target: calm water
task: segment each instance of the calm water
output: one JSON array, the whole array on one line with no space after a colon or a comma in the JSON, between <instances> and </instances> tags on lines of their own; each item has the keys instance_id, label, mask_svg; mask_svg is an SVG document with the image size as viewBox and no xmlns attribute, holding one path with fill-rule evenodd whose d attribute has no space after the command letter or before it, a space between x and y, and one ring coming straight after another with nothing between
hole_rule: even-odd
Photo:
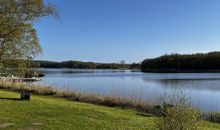
<instances>
[{"instance_id":1,"label":"calm water","mask_svg":"<svg viewBox=\"0 0 220 130\"><path fill-rule=\"evenodd\" d=\"M80 91L87 93L95 93L103 95L112 95L147 100L151 101L156 100L165 94L169 95L181 90L191 96L192 101L195 106L200 108L203 111L220 111L220 73L168 73L164 74L156 73L152 73L132 72L128 70L124 71L104 70L88 70L66 69L40 69L46 75L41 82L38 83L45 85L51 85L60 88L67 88Z\"/></svg>"}]
</instances>

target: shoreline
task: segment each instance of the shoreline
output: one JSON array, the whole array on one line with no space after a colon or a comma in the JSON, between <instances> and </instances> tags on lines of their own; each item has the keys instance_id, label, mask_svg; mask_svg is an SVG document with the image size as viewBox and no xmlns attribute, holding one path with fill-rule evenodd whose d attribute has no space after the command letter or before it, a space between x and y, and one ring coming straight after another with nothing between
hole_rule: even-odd
<instances>
[{"instance_id":1,"label":"shoreline","mask_svg":"<svg viewBox=\"0 0 220 130\"><path fill-rule=\"evenodd\" d=\"M10 82L0 82L0 89L9 91L20 92L23 90L27 90L29 92L33 94L47 96L52 96L60 98L63 98L71 101L75 101L93 104L104 106L112 107L116 107L128 109L134 109L143 112L145 112L153 114L157 114L157 113L154 109L154 107L158 107L159 106L148 102L143 101L131 99L123 97L105 96L101 96L97 94L89 93L86 94L84 93L72 90L58 89L50 86L34 85L22 83Z\"/></svg>"},{"instance_id":2,"label":"shoreline","mask_svg":"<svg viewBox=\"0 0 220 130\"><path fill-rule=\"evenodd\" d=\"M92 69L80 68L81 69L77 68L39 68L42 69L47 69L51 70L49 69L53 70L51 69L64 70L66 69L69 70L67 69L72 70L80 70L84 71L89 70L94 71L92 70L97 71L95 70L100 71L102 70L107 71L111 71L109 72L114 71L112 72L117 71L121 72L125 71L136 72L151 73L220 73L220 70L210 70L206 69L196 70L176 69L98 69L100 68L96 69Z\"/></svg>"},{"instance_id":3,"label":"shoreline","mask_svg":"<svg viewBox=\"0 0 220 130\"><path fill-rule=\"evenodd\" d=\"M148 102L140 100L131 99L123 97L107 96L101 96L97 94L88 94L71 90L67 90L59 89L48 86L26 84L22 83L4 82L0 82L0 90L3 90L17 92L21 92L22 90L26 90L32 94L42 96L47 96L56 98L65 99L70 101L77 102L92 104L100 106L104 106L108 107L126 109L131 109L148 114L151 114L156 116L159 117L163 116L167 108L171 108L176 106L172 104L162 102L163 98L161 101L155 102ZM202 120L211 122L216 123L220 123L220 113L216 112L200 112L201 114L201 118ZM190 105L189 107L196 110L196 111L200 111Z\"/></svg>"},{"instance_id":4,"label":"shoreline","mask_svg":"<svg viewBox=\"0 0 220 130\"><path fill-rule=\"evenodd\" d=\"M201 70L191 70L177 69L142 69L141 72L146 73L220 73L220 70L203 70L205 69Z\"/></svg>"}]
</instances>

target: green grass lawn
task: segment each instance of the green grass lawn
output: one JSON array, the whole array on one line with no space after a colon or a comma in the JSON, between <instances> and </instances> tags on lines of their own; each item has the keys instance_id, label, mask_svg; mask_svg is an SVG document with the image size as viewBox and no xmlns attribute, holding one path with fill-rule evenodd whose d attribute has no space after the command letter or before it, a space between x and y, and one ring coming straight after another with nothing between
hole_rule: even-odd
<instances>
[{"instance_id":1,"label":"green grass lawn","mask_svg":"<svg viewBox=\"0 0 220 130\"><path fill-rule=\"evenodd\" d=\"M122 129L127 130L132 129L155 129L154 123L157 118L156 116L144 114L133 110L129 110L99 106L85 103L74 102L63 99L45 96L32 96L30 101L9 100L3 98L19 98L20 95L18 93L5 91L0 90L0 129L13 130L13 129L24 130L36 130L40 129L47 130L52 130L56 129L61 130L80 130L89 129L87 130L95 129L93 130L102 129L107 129L116 130ZM206 129L220 129L220 125L216 124L210 123L205 122Z\"/></svg>"}]
</instances>

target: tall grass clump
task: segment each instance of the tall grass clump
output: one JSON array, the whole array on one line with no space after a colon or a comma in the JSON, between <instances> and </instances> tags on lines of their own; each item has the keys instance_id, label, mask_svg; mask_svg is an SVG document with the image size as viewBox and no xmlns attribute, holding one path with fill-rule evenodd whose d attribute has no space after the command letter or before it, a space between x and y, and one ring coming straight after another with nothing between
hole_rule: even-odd
<instances>
[{"instance_id":1,"label":"tall grass clump","mask_svg":"<svg viewBox=\"0 0 220 130\"><path fill-rule=\"evenodd\" d=\"M158 129L163 130L199 130L203 129L201 116L199 111L192 107L191 103L190 102L188 97L187 99L187 95L183 94L182 92L178 92L170 97L168 103L163 103L163 108L164 110L163 115L156 123Z\"/></svg>"},{"instance_id":2,"label":"tall grass clump","mask_svg":"<svg viewBox=\"0 0 220 130\"><path fill-rule=\"evenodd\" d=\"M144 112L146 112L154 114L154 105L155 104L140 100L138 100L130 99L125 97L115 96L102 96L97 94L87 93L83 93L75 91L67 90L59 90L61 91L57 91L56 96L63 98L65 98L72 101L78 101L83 102L100 105L105 106L113 107L128 108L135 109Z\"/></svg>"},{"instance_id":3,"label":"tall grass clump","mask_svg":"<svg viewBox=\"0 0 220 130\"><path fill-rule=\"evenodd\" d=\"M30 84L15 82L0 82L0 89L5 89L11 91L22 92L20 91L25 90L31 93L39 95L54 95L56 94L58 90L52 87L47 86L43 86L35 84Z\"/></svg>"}]
</instances>

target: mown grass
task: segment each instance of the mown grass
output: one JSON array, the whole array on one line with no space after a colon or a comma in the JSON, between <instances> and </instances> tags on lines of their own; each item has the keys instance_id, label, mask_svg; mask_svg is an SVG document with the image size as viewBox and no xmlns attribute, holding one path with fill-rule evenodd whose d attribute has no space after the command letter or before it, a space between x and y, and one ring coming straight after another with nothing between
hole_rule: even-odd
<instances>
[{"instance_id":1,"label":"mown grass","mask_svg":"<svg viewBox=\"0 0 220 130\"><path fill-rule=\"evenodd\" d=\"M0 90L0 107L1 105L0 114L0 129L11 130L31 130L35 129L50 130L93 130L101 129L118 130L129 130L138 129L136 130L145 129L156 129L155 122L160 118L153 115L139 112L134 110L128 109L124 109L116 108L94 105L86 103L82 103L68 100L62 98L58 98L51 96L42 96L32 95L31 100L27 101L15 100L20 98L20 94L15 92L11 92L3 90ZM205 129L214 130L220 129L220 125L212 123L204 122Z\"/></svg>"},{"instance_id":2,"label":"mown grass","mask_svg":"<svg viewBox=\"0 0 220 130\"><path fill-rule=\"evenodd\" d=\"M69 101L64 99L46 96L39 96L33 95L30 101L26 101L14 100L20 96L18 93L5 91L0 90L0 125L0 129L34 129L53 130L57 129L62 130L68 130L90 129L88 130L95 129L154 129L154 121L156 118L155 116L147 114L143 114L133 110L127 110L94 105L90 104ZM11 97L13 99L7 99Z\"/></svg>"}]
</instances>

